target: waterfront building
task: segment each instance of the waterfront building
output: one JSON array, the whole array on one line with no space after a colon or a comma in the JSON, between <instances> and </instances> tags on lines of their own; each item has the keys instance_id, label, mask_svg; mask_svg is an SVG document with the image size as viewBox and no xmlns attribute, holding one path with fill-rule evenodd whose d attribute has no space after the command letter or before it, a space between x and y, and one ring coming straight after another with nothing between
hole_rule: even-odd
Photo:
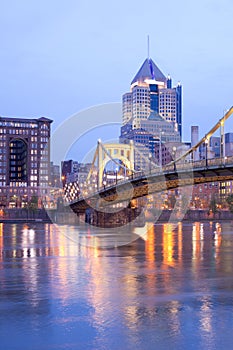
<instances>
[{"instance_id":1,"label":"waterfront building","mask_svg":"<svg viewBox=\"0 0 233 350\"><path fill-rule=\"evenodd\" d=\"M178 130L181 140L182 134L182 87L180 83L175 87L172 87L172 80L170 76L166 77L157 66L151 58L147 58L131 82L130 91L123 95L122 100L123 125L127 124L132 118L132 123L133 129L138 129L142 128L142 122L148 119L152 112L153 113L158 114L166 121L174 124L177 132Z\"/></svg>"},{"instance_id":2,"label":"waterfront building","mask_svg":"<svg viewBox=\"0 0 233 350\"><path fill-rule=\"evenodd\" d=\"M91 169L92 165L92 163L78 163L78 165L77 172L74 167L74 169L73 173L71 173L69 177L70 181L78 181L79 185L80 184L86 183L85 182ZM94 166L93 173L95 169L95 167Z\"/></svg>"},{"instance_id":3,"label":"waterfront building","mask_svg":"<svg viewBox=\"0 0 233 350\"><path fill-rule=\"evenodd\" d=\"M50 127L53 120L43 117L36 119L32 119L9 117L0 117L0 207L13 206L11 207L26 206L33 196L38 197L47 198L49 184L50 156Z\"/></svg>"},{"instance_id":4,"label":"waterfront building","mask_svg":"<svg viewBox=\"0 0 233 350\"><path fill-rule=\"evenodd\" d=\"M52 187L61 187L61 181L60 166L58 165L56 165L52 162L50 162L50 176L49 185Z\"/></svg>"},{"instance_id":5,"label":"waterfront building","mask_svg":"<svg viewBox=\"0 0 233 350\"><path fill-rule=\"evenodd\" d=\"M219 205L220 201L220 183L216 182L211 182L213 183L207 183L195 185L193 186L192 191L191 207L194 209L205 209L210 210L211 208L211 201L215 200L217 205Z\"/></svg>"},{"instance_id":6,"label":"waterfront building","mask_svg":"<svg viewBox=\"0 0 233 350\"><path fill-rule=\"evenodd\" d=\"M61 176L62 182L63 188L66 182L67 184L67 178L69 175L69 174L73 173L73 160L69 159L71 160L62 161L61 164Z\"/></svg>"},{"instance_id":7,"label":"waterfront building","mask_svg":"<svg viewBox=\"0 0 233 350\"><path fill-rule=\"evenodd\" d=\"M71 159L69 160L63 161L61 162L62 176L62 182L64 187L64 184L69 183L78 182L80 185L85 182L92 166L92 163L80 163L77 161Z\"/></svg>"}]
</instances>

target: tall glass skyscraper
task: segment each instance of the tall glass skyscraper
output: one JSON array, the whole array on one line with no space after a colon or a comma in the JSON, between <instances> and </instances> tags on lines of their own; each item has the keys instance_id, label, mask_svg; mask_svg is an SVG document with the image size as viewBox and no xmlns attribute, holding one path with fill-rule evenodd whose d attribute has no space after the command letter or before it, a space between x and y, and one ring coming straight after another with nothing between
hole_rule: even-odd
<instances>
[{"instance_id":1,"label":"tall glass skyscraper","mask_svg":"<svg viewBox=\"0 0 233 350\"><path fill-rule=\"evenodd\" d=\"M156 114L162 117L166 121L174 124L174 130L178 131L180 135L180 141L182 136L182 87L180 83L175 87L172 87L172 80L170 76L166 77L160 70L151 58L147 58L143 63L141 67L135 76L131 83L130 92L125 93L123 96L123 124L132 123L133 129L137 129L142 128L142 122L148 119L151 114L155 115Z\"/></svg>"}]
</instances>

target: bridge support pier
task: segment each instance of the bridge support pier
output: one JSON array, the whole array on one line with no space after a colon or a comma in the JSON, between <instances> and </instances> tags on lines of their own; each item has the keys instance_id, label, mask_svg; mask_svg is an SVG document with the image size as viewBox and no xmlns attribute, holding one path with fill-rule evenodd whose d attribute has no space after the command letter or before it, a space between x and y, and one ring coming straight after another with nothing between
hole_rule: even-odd
<instances>
[{"instance_id":1,"label":"bridge support pier","mask_svg":"<svg viewBox=\"0 0 233 350\"><path fill-rule=\"evenodd\" d=\"M92 208L86 209L85 216L85 222L93 226L105 228L121 227L131 223L135 226L140 227L145 225L145 215L141 208L130 208L128 207L114 212L110 212L98 211Z\"/></svg>"}]
</instances>

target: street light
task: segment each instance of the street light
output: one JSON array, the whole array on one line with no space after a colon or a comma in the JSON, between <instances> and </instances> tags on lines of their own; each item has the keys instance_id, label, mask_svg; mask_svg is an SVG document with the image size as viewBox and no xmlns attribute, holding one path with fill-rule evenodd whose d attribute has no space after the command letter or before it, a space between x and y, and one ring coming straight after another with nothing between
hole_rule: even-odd
<instances>
[{"instance_id":1,"label":"street light","mask_svg":"<svg viewBox=\"0 0 233 350\"><path fill-rule=\"evenodd\" d=\"M208 165L208 138L206 138L205 141L205 154L206 164L206 168Z\"/></svg>"},{"instance_id":2,"label":"street light","mask_svg":"<svg viewBox=\"0 0 233 350\"><path fill-rule=\"evenodd\" d=\"M127 174L127 168L125 164L124 165L124 180L126 180Z\"/></svg>"},{"instance_id":3,"label":"street light","mask_svg":"<svg viewBox=\"0 0 233 350\"><path fill-rule=\"evenodd\" d=\"M118 168L117 166L115 170L116 178L116 185L117 183L117 176Z\"/></svg>"},{"instance_id":4,"label":"street light","mask_svg":"<svg viewBox=\"0 0 233 350\"><path fill-rule=\"evenodd\" d=\"M160 130L159 139L159 166L162 167L162 134L163 134L165 133Z\"/></svg>"},{"instance_id":5,"label":"street light","mask_svg":"<svg viewBox=\"0 0 233 350\"><path fill-rule=\"evenodd\" d=\"M149 153L149 174L151 174L151 165L152 155L153 154Z\"/></svg>"},{"instance_id":6,"label":"street light","mask_svg":"<svg viewBox=\"0 0 233 350\"><path fill-rule=\"evenodd\" d=\"M177 150L176 146L173 146L172 151L172 155L174 163L174 171L176 171L176 162L175 164L176 150Z\"/></svg>"}]
</instances>

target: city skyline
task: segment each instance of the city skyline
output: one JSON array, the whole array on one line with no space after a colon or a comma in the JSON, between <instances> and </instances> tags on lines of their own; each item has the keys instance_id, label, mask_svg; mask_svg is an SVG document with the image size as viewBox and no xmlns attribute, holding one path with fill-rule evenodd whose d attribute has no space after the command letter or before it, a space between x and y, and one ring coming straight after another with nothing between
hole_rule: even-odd
<instances>
[{"instance_id":1,"label":"city skyline","mask_svg":"<svg viewBox=\"0 0 233 350\"><path fill-rule=\"evenodd\" d=\"M180 80L184 89L183 108L184 140L190 139L190 125L200 125L200 135L204 134L210 124L222 116L225 109L231 108L232 54L230 48L232 28L231 23L233 4L229 1L218 2L206 0L188 4L184 1L161 3L156 4L150 0L143 8L139 2L115 3L110 7L106 1L90 5L80 2L71 1L67 4L58 4L52 1L48 4L43 1L38 4L30 4L26 1L2 4L1 15L1 73L3 88L0 93L1 107L0 116L20 116L28 118L46 116L54 120L54 129L65 119L81 110L100 104L120 101L122 95L127 89L133 75L147 55L147 35L150 35L150 55L165 74L170 74L175 84Z\"/></svg>"}]
</instances>

